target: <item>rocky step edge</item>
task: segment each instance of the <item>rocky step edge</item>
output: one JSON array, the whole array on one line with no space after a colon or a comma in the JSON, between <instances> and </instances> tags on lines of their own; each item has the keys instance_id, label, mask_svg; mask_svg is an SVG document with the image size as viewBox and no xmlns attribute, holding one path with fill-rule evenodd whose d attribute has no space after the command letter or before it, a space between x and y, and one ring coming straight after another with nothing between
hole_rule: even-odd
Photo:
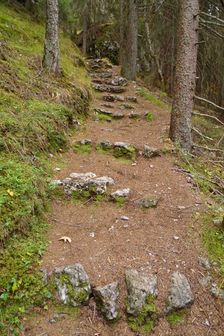
<instances>
[{"instance_id":1,"label":"rocky step edge","mask_svg":"<svg viewBox=\"0 0 224 336\"><path fill-rule=\"evenodd\" d=\"M119 206L123 206L128 201L132 202L130 199L131 192L130 188L118 189L114 191L108 191L109 186L114 186L115 182L113 178L106 176L97 177L97 175L91 172L85 173L79 173L75 172L70 174L67 178L59 180L53 180L51 184L55 187L63 188L65 195L72 197L76 200L80 200L87 201L85 200L102 201L111 201L119 205ZM133 201L135 205L145 209L153 208L157 207L161 197L157 195L147 195L143 197Z\"/></svg>"},{"instance_id":2,"label":"rocky step edge","mask_svg":"<svg viewBox=\"0 0 224 336\"><path fill-rule=\"evenodd\" d=\"M164 311L158 311L156 304L156 299L159 294L157 284L157 275L140 272L135 269L128 269L125 273L125 281L127 289L126 307L125 312L127 317L127 321L130 327L134 331L152 331L161 318L168 317L174 312L186 311L194 303L194 296L192 292L190 284L185 275L179 272L174 272L171 277L170 286L166 301L166 307ZM51 284L56 288L56 297L58 301L64 305L78 307L88 304L90 298L94 298L99 313L102 314L107 321L115 321L119 319L121 312L119 305L119 282L115 281L103 286L96 286L90 283L89 277L83 266L79 263L63 266L55 269L50 274L46 269L42 271L46 285Z\"/></svg>"},{"instance_id":3,"label":"rocky step edge","mask_svg":"<svg viewBox=\"0 0 224 336\"><path fill-rule=\"evenodd\" d=\"M162 155L162 150L150 146L145 144L143 148L139 149L135 145L125 142L118 141L113 143L108 140L103 140L95 144L91 139L82 139L76 141L73 145L73 150L78 153L90 153L93 148L100 152L105 153L111 154L117 158L125 158L134 161L136 157L141 156L147 159L152 159L150 158L158 157Z\"/></svg>"}]
</instances>

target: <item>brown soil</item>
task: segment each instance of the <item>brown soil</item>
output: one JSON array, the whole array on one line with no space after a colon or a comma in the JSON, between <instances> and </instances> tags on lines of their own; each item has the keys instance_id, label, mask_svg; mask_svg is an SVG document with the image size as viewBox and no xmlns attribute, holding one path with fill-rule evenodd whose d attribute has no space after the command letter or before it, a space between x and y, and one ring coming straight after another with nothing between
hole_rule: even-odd
<instances>
[{"instance_id":1,"label":"brown soil","mask_svg":"<svg viewBox=\"0 0 224 336\"><path fill-rule=\"evenodd\" d=\"M141 157L136 160L136 165L118 160L109 155L100 154L94 150L88 155L78 155L71 150L63 156L64 168L55 178L67 177L71 172L93 172L100 176L108 175L114 178L116 183L112 190L116 190L125 187L131 188L131 201L121 208L109 202L103 202L99 204L75 204L71 201L56 200L53 204L53 211L49 219L51 226L49 233L49 247L43 259L43 267L51 271L54 267L79 262L84 266L93 285L104 285L116 280L120 282L120 296L121 318L117 323L109 325L97 314L93 300L88 306L82 308L79 318L70 315L52 325L49 321L58 309L52 307L46 312L42 310L37 312L28 319L24 336L57 336L66 335L109 336L138 335L129 330L124 313L126 292L124 280L124 273L127 268L134 268L158 275L158 285L159 293L157 304L159 310L163 311L169 287L171 272L178 270L184 273L188 278L195 296L195 302L189 312L186 320L176 327L171 329L165 318L160 319L154 331L154 336L191 336L224 335L223 308L220 303L210 296L209 290L202 287L198 281L206 273L198 263L198 257L203 253L200 243L200 223L196 222L193 216L199 209L201 204L200 194L192 189L185 176L174 169L175 163L175 157L168 154L148 160ZM169 122L169 112L151 104L138 96L138 104L134 104L135 110L143 115L147 112L153 112L155 119L150 123L145 120L131 120L127 118L109 123L95 121L94 116L90 117L84 129L76 135L73 141L88 138L95 142L102 140L125 141L132 143L141 149L145 143L161 149L164 145L162 139L166 133ZM132 201L148 194L161 195L161 200L157 208L144 211L136 206ZM136 95L136 83L130 83L124 95L130 96ZM100 107L102 103L102 94L97 94L93 102L92 107ZM62 236L69 236L72 240L70 245L57 240ZM115 102L113 111L120 111L121 103ZM128 216L130 221L124 222L119 218L124 215ZM127 115L131 110L121 110ZM184 205L185 209L179 210L180 206ZM119 69L115 68L113 72L117 73Z\"/></svg>"}]
</instances>

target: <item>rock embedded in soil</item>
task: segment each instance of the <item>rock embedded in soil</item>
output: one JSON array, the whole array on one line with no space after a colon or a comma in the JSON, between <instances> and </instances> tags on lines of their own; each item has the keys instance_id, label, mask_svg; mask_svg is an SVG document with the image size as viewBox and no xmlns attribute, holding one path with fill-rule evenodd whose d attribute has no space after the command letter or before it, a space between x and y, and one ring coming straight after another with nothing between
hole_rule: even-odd
<instances>
[{"instance_id":1,"label":"rock embedded in soil","mask_svg":"<svg viewBox=\"0 0 224 336\"><path fill-rule=\"evenodd\" d=\"M127 95L126 100L130 102L137 103L138 101L137 102L137 97L133 96L128 96Z\"/></svg>"},{"instance_id":2,"label":"rock embedded in soil","mask_svg":"<svg viewBox=\"0 0 224 336\"><path fill-rule=\"evenodd\" d=\"M95 173L90 172L88 173L74 173L70 174L70 176L62 180L59 180L53 181L54 184L63 186L64 190L67 195L71 195L75 192L81 193L79 194L81 195L83 191L83 193L88 193L90 197L99 194L105 194L109 185L113 185L115 183L113 178L107 176L97 177Z\"/></svg>"},{"instance_id":3,"label":"rock embedded in soil","mask_svg":"<svg viewBox=\"0 0 224 336\"><path fill-rule=\"evenodd\" d=\"M144 145L143 157L144 156L146 158L150 158L154 157L159 156L161 155L160 150L156 148L148 146L149 145Z\"/></svg>"},{"instance_id":4,"label":"rock embedded in soil","mask_svg":"<svg viewBox=\"0 0 224 336\"><path fill-rule=\"evenodd\" d=\"M110 85L117 86L126 86L128 83L127 79L123 77L119 76L116 76L115 78L111 80L108 84Z\"/></svg>"},{"instance_id":5,"label":"rock embedded in soil","mask_svg":"<svg viewBox=\"0 0 224 336\"><path fill-rule=\"evenodd\" d=\"M200 266L207 270L209 270L211 267L210 263L208 259L204 257L199 257L198 260Z\"/></svg>"},{"instance_id":6,"label":"rock embedded in soil","mask_svg":"<svg viewBox=\"0 0 224 336\"><path fill-rule=\"evenodd\" d=\"M91 145L92 144L92 140L88 139L83 139L75 142L77 143L75 144L84 145Z\"/></svg>"},{"instance_id":7,"label":"rock embedded in soil","mask_svg":"<svg viewBox=\"0 0 224 336\"><path fill-rule=\"evenodd\" d=\"M121 108L128 109L133 109L135 108L131 105L127 103L123 103L121 106Z\"/></svg>"},{"instance_id":8,"label":"rock embedded in soil","mask_svg":"<svg viewBox=\"0 0 224 336\"><path fill-rule=\"evenodd\" d=\"M123 118L126 116L122 113L118 112L117 113L113 113L112 117L114 117L112 118L118 120Z\"/></svg>"},{"instance_id":9,"label":"rock embedded in soil","mask_svg":"<svg viewBox=\"0 0 224 336\"><path fill-rule=\"evenodd\" d=\"M96 91L112 93L123 93L125 90L125 88L121 86L115 86L111 85L99 84L93 83L93 86Z\"/></svg>"},{"instance_id":10,"label":"rock embedded in soil","mask_svg":"<svg viewBox=\"0 0 224 336\"><path fill-rule=\"evenodd\" d=\"M157 196L151 195L153 196L146 196L141 199L140 199L136 201L135 200L135 204L139 205L142 208L146 208L146 209L150 208L154 208L158 205L160 198L161 197Z\"/></svg>"},{"instance_id":11,"label":"rock embedded in soil","mask_svg":"<svg viewBox=\"0 0 224 336\"><path fill-rule=\"evenodd\" d=\"M103 107L104 107L112 109L114 108L114 105L110 103L104 103L100 105Z\"/></svg>"},{"instance_id":12,"label":"rock embedded in soil","mask_svg":"<svg viewBox=\"0 0 224 336\"><path fill-rule=\"evenodd\" d=\"M95 112L101 114L109 116L111 116L112 118L113 114L111 111L103 110L105 109L95 108Z\"/></svg>"},{"instance_id":13,"label":"rock embedded in soil","mask_svg":"<svg viewBox=\"0 0 224 336\"><path fill-rule=\"evenodd\" d=\"M90 283L89 278L84 268L81 264L77 263L77 264L56 268L54 271L54 277L58 292L58 296L60 301L64 304L71 305L75 307L79 306L87 302L88 302L91 292L91 287Z\"/></svg>"},{"instance_id":14,"label":"rock embedded in soil","mask_svg":"<svg viewBox=\"0 0 224 336\"><path fill-rule=\"evenodd\" d=\"M125 189L121 189L114 191L116 192L111 193L110 195L113 200L115 200L120 197L124 198L128 198L130 194L130 189L128 188L123 188Z\"/></svg>"},{"instance_id":15,"label":"rock embedded in soil","mask_svg":"<svg viewBox=\"0 0 224 336\"><path fill-rule=\"evenodd\" d=\"M128 294L127 303L127 313L136 317L137 317L142 310L145 304L147 304L148 298L154 298L158 295L157 288L157 275L147 275L134 269L131 269L126 271L125 275Z\"/></svg>"},{"instance_id":16,"label":"rock embedded in soil","mask_svg":"<svg viewBox=\"0 0 224 336\"><path fill-rule=\"evenodd\" d=\"M220 299L224 301L224 289L222 289L217 286L217 284L213 284L211 289L211 293L215 298Z\"/></svg>"},{"instance_id":17,"label":"rock embedded in soil","mask_svg":"<svg viewBox=\"0 0 224 336\"><path fill-rule=\"evenodd\" d=\"M104 140L100 142L97 144L97 147L102 149L106 151L109 150L111 150L113 147L113 143L112 143L108 140Z\"/></svg>"},{"instance_id":18,"label":"rock embedded in soil","mask_svg":"<svg viewBox=\"0 0 224 336\"><path fill-rule=\"evenodd\" d=\"M119 315L118 304L119 290L119 286L118 282L115 282L110 284L103 287L97 287L93 289L93 294L95 298L97 305L98 310L99 310L108 321L116 320L117 319Z\"/></svg>"},{"instance_id":19,"label":"rock embedded in soil","mask_svg":"<svg viewBox=\"0 0 224 336\"><path fill-rule=\"evenodd\" d=\"M131 119L140 119L141 118L141 114L137 112L132 112L127 116Z\"/></svg>"},{"instance_id":20,"label":"rock embedded in soil","mask_svg":"<svg viewBox=\"0 0 224 336\"><path fill-rule=\"evenodd\" d=\"M172 275L170 291L169 290L168 303L166 310L166 312L169 312L177 310L186 308L193 304L194 301L194 297L189 283L185 275L184 275L179 272L174 272Z\"/></svg>"}]
</instances>

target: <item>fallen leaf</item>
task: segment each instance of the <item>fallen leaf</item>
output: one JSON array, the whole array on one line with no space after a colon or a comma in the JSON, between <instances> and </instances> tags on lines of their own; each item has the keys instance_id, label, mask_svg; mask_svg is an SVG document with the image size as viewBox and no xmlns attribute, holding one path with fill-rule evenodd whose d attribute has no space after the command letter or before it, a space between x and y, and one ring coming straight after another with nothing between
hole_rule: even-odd
<instances>
[{"instance_id":1,"label":"fallen leaf","mask_svg":"<svg viewBox=\"0 0 224 336\"><path fill-rule=\"evenodd\" d=\"M71 241L72 241L70 237L64 236L60 238L59 241L62 241L66 243L69 242L67 243L71 243Z\"/></svg>"},{"instance_id":2,"label":"fallen leaf","mask_svg":"<svg viewBox=\"0 0 224 336\"><path fill-rule=\"evenodd\" d=\"M9 189L8 188L7 192L12 198L14 196L14 192Z\"/></svg>"}]
</instances>

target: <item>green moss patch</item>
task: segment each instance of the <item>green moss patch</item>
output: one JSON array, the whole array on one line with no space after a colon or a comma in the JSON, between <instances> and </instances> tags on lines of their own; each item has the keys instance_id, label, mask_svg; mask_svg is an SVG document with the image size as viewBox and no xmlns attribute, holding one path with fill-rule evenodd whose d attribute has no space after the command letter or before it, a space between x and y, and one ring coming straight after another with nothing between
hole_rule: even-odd
<instances>
[{"instance_id":1,"label":"green moss patch","mask_svg":"<svg viewBox=\"0 0 224 336\"><path fill-rule=\"evenodd\" d=\"M173 327L174 327L185 321L186 317L187 314L185 310L179 310L181 311L176 311L172 312L166 316L167 320L172 328Z\"/></svg>"},{"instance_id":2,"label":"green moss patch","mask_svg":"<svg viewBox=\"0 0 224 336\"><path fill-rule=\"evenodd\" d=\"M156 316L156 312L155 297L151 295L149 295L146 300L146 302L143 306L137 317L133 317L129 316L128 319L128 324L131 330L135 332L141 333L143 334L151 332L154 329L157 317Z\"/></svg>"},{"instance_id":3,"label":"green moss patch","mask_svg":"<svg viewBox=\"0 0 224 336\"><path fill-rule=\"evenodd\" d=\"M135 147L130 145L126 148L122 147L115 147L113 150L113 154L115 158L123 158L134 161L136 158L137 152L135 148Z\"/></svg>"},{"instance_id":4,"label":"green moss patch","mask_svg":"<svg viewBox=\"0 0 224 336\"><path fill-rule=\"evenodd\" d=\"M149 122L153 121L154 119L154 114L151 112L147 112L145 115L146 120Z\"/></svg>"},{"instance_id":5,"label":"green moss patch","mask_svg":"<svg viewBox=\"0 0 224 336\"><path fill-rule=\"evenodd\" d=\"M92 145L90 144L85 144L77 143L73 145L73 148L74 152L78 153L79 154L90 154L92 150Z\"/></svg>"}]
</instances>

